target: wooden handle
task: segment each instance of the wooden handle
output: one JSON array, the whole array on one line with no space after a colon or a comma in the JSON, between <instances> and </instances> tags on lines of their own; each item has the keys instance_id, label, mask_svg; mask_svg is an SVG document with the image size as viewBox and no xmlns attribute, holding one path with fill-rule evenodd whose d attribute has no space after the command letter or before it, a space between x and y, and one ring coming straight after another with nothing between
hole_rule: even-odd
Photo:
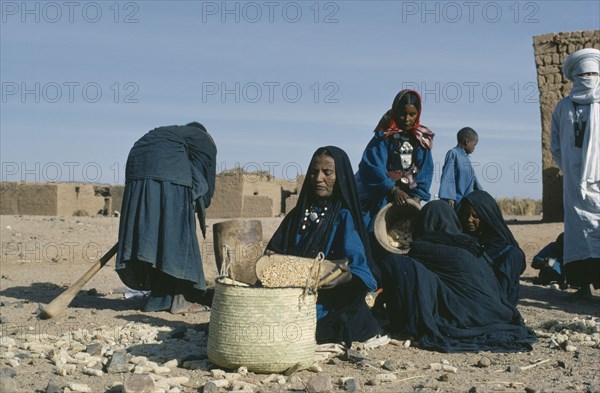
<instances>
[{"instance_id":1,"label":"wooden handle","mask_svg":"<svg viewBox=\"0 0 600 393\"><path fill-rule=\"evenodd\" d=\"M45 319L53 318L61 314L68 306L84 285L116 254L118 244L116 243L113 247L104 254L101 258L96 261L92 267L73 284L53 300L47 305L40 304L40 318Z\"/></svg>"}]
</instances>

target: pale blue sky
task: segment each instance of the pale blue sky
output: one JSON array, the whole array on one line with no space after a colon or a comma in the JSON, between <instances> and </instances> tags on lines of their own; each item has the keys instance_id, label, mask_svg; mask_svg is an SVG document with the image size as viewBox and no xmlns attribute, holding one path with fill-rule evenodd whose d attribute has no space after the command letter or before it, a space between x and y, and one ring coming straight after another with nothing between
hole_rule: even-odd
<instances>
[{"instance_id":1,"label":"pale blue sky","mask_svg":"<svg viewBox=\"0 0 600 393\"><path fill-rule=\"evenodd\" d=\"M300 168L303 172L312 153L319 146L333 144L346 150L355 168L377 122L402 87L417 86L424 97L422 122L435 132L433 156L440 169L447 150L454 146L456 131L465 125L477 129L481 141L471 158L484 187L497 197L511 196L542 198L541 169L540 114L532 42L533 36L552 32L600 29L599 1L486 1L482 2L364 1L226 1L105 1L43 2L1 1L0 66L2 89L0 121L2 181L87 181L123 184L126 157L133 143L148 130L161 125L182 124L195 120L204 124L217 142L219 169L230 169L237 166L271 171L277 177L294 177ZM432 195L439 191L439 172L431 188Z\"/></svg>"}]
</instances>

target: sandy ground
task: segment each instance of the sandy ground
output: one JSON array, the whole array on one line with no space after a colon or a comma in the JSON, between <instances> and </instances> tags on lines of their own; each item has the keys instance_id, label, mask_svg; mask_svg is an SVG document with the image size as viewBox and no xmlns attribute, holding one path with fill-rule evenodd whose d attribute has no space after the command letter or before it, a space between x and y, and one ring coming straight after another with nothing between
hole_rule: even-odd
<instances>
[{"instance_id":1,"label":"sandy ground","mask_svg":"<svg viewBox=\"0 0 600 393\"><path fill-rule=\"evenodd\" d=\"M35 355L29 350L18 347L19 340L36 341L43 344L56 344L56 337L82 329L96 329L100 326L120 328L132 323L150 325L166 331L181 328L206 332L210 311L184 315L174 315L164 312L140 313L144 298L125 299L123 293L126 289L114 271L113 262L100 271L83 289L63 315L53 320L39 320L38 303L47 303L82 275L94 261L117 241L118 218L79 217L0 216L0 233L2 244L0 294L1 335L0 361L16 373L11 383L20 392L45 392L50 380L60 388L74 382L85 384L91 392L116 392L127 375L107 373L101 376L85 375L78 370L57 376L56 368L47 355ZM341 377L354 377L364 392L600 392L600 346L574 342L570 352L559 346L552 349L548 327L558 321L566 323L579 319L598 319L600 315L600 291L595 290L593 299L575 302L567 298L574 290L563 291L531 284L531 280L538 272L528 267L522 277L522 290L519 308L529 326L542 333L532 352L512 354L480 353L445 354L408 347L389 345L369 351L367 357L374 362L366 366L338 359L321 364L322 372L301 371L279 384L275 382L260 382L266 376L249 374L246 378L260 386L253 391L275 392L306 391L306 383L317 374L331 379L334 391L353 391L339 383ZM527 254L528 263L534 254L562 231L562 223L542 224L539 217L517 217L509 220L511 229ZM169 391L201 392L205 383L215 379L206 368L193 370L175 366L168 375L188 377L188 381ZM216 274L211 230L202 246L206 275L210 279ZM262 219L264 239L269 239L281 219ZM373 385L369 382L382 373L395 374L394 381ZM447 361L447 370L440 370L430 365ZM387 360L392 366L390 371L378 366ZM489 359L489 366L477 366L483 358ZM16 348L6 344L10 338L16 340ZM9 377L3 372L1 377L4 384ZM220 220L210 220L209 227ZM12 357L21 361L8 361Z\"/></svg>"}]
</instances>

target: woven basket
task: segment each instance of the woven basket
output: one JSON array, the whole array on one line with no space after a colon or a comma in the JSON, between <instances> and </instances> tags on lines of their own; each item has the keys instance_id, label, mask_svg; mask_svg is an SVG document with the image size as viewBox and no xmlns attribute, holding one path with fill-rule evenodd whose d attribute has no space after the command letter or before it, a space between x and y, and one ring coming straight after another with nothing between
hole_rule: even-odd
<instances>
[{"instance_id":1,"label":"woven basket","mask_svg":"<svg viewBox=\"0 0 600 393\"><path fill-rule=\"evenodd\" d=\"M412 241L412 224L421 208L419 203L412 199L408 199L406 206L400 206L390 203L384 206L379 212L376 217L374 225L374 233L376 238L382 247L388 251L398 254L406 254L410 249L410 244ZM404 243L398 246L392 245L389 237L390 231L395 228L400 228L394 230L403 237Z\"/></svg>"},{"instance_id":2,"label":"woven basket","mask_svg":"<svg viewBox=\"0 0 600 393\"><path fill-rule=\"evenodd\" d=\"M208 341L208 357L215 364L222 367L232 369L242 366L256 373L280 373L298 364L302 368L307 367L314 363L316 344L315 338L316 322L316 296L305 292L303 288L274 288L242 287L223 284L217 281L211 311Z\"/></svg>"}]
</instances>

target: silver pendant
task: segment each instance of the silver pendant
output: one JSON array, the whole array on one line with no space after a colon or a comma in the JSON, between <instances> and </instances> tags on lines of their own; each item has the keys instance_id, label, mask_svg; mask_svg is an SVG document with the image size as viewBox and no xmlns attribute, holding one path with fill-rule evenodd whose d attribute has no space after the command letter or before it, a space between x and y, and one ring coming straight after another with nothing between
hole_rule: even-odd
<instances>
[{"instance_id":1,"label":"silver pendant","mask_svg":"<svg viewBox=\"0 0 600 393\"><path fill-rule=\"evenodd\" d=\"M317 213L313 212L311 212L309 216L310 220L314 222L318 217Z\"/></svg>"}]
</instances>

